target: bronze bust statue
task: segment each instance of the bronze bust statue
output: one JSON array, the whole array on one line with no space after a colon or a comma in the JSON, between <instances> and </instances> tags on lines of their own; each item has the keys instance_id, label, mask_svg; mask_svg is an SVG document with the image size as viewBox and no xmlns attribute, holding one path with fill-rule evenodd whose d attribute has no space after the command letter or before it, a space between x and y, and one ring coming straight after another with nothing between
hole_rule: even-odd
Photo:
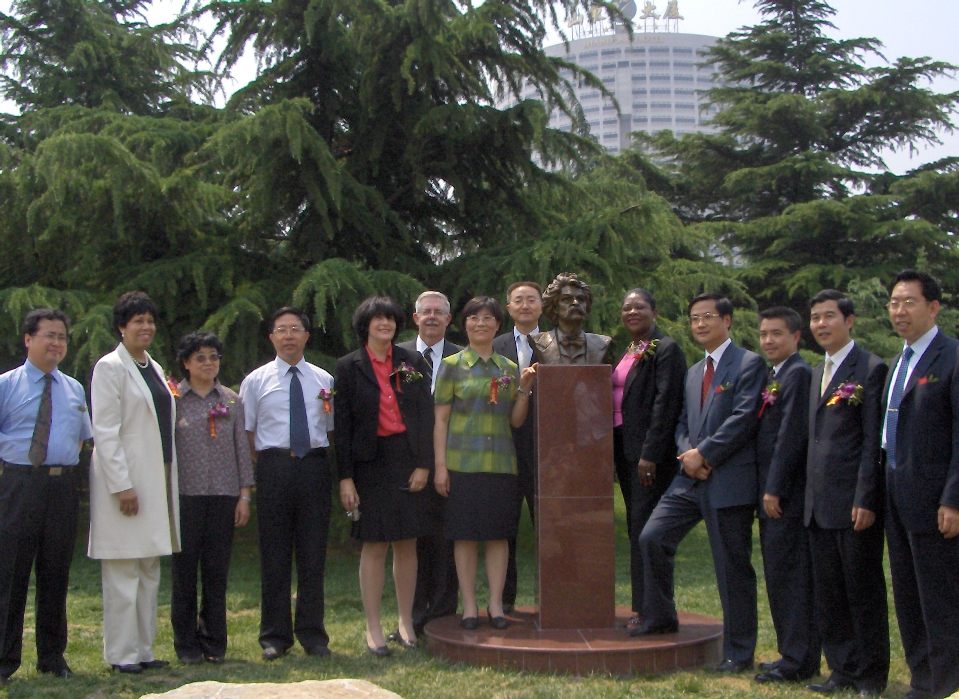
<instances>
[{"instance_id":1,"label":"bronze bust statue","mask_svg":"<svg viewBox=\"0 0 959 699\"><path fill-rule=\"evenodd\" d=\"M591 308L592 298L589 285L578 278L575 273L564 272L557 275L543 293L543 312L554 326L552 330L540 333L532 340L540 355L541 361L546 364L578 364L583 365L608 363L606 356L611 339L607 336L584 332L582 328Z\"/></svg>"}]
</instances>

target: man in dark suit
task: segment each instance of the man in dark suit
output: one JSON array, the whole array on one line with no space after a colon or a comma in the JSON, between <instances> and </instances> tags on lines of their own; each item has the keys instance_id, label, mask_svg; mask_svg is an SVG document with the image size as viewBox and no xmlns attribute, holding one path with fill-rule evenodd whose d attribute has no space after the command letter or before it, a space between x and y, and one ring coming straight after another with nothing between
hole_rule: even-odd
<instances>
[{"instance_id":1,"label":"man in dark suit","mask_svg":"<svg viewBox=\"0 0 959 699\"><path fill-rule=\"evenodd\" d=\"M538 325L543 306L540 285L530 281L520 281L510 285L507 291L506 309L510 315L514 324L512 331L497 336L493 342L493 350L517 363L520 370L540 361L539 352L530 340L540 332ZM516 512L517 523L521 514L523 499L526 501L531 520L535 523L535 494L536 472L535 441L535 403L531 402L529 412L523 426L512 429L517 461L519 497L517 501ZM516 540L512 537L509 541L509 556L503 595L504 614L511 613L515 605L517 589Z\"/></svg>"},{"instance_id":2,"label":"man in dark suit","mask_svg":"<svg viewBox=\"0 0 959 699\"><path fill-rule=\"evenodd\" d=\"M809 395L811 369L798 353L802 320L796 311L782 306L766 309L760 313L760 340L762 351L771 366L759 414L760 419L757 443L760 537L768 600L781 658L773 663L763 664L756 680L763 683L805 680L819 673L820 650L813 606L813 583L808 538L803 522Z\"/></svg>"},{"instance_id":3,"label":"man in dark suit","mask_svg":"<svg viewBox=\"0 0 959 699\"><path fill-rule=\"evenodd\" d=\"M811 690L824 693L853 688L864 694L878 694L886 687L889 664L889 644L886 593L882 563L883 541L881 524L875 523L882 504L882 483L879 463L881 394L887 368L879 358L858 346L850 336L855 319L853 302L837 290L823 290L811 300L810 328L818 344L826 351L824 365L813 369L810 387L809 429L804 521L810 531L817 623L825 656L832 673L826 682L808 685Z\"/></svg>"},{"instance_id":4,"label":"man in dark suit","mask_svg":"<svg viewBox=\"0 0 959 699\"><path fill-rule=\"evenodd\" d=\"M444 529L444 503L430 480L426 488L430 504L426 511L431 534L417 538L417 577L413 608L414 629L417 635L422 634L426 623L432 619L456 613L458 598L458 584L453 557L453 543L446 539ZM398 343L397 347L421 353L430 369L431 388L435 389L436 367L443 358L461 351L461 347L445 339L445 333L452 319L450 303L445 295L437 291L425 291L416 299L413 319L419 333L414 340ZM396 641L401 638L397 630L387 636L389 640Z\"/></svg>"},{"instance_id":5,"label":"man in dark suit","mask_svg":"<svg viewBox=\"0 0 959 699\"><path fill-rule=\"evenodd\" d=\"M926 273L906 269L895 278L888 306L890 319L896 332L904 339L903 352L895 358L884 392L883 444L885 448L887 493L885 519L895 604L905 657L911 673L911 688L907 699L946 698L959 688L959 494L959 342L942 334L936 324L942 294L937 282Z\"/></svg>"},{"instance_id":6,"label":"man in dark suit","mask_svg":"<svg viewBox=\"0 0 959 699\"><path fill-rule=\"evenodd\" d=\"M641 533L639 542L644 564L644 622L629 632L633 635L674 632L679 628L673 593L674 558L679 542L700 520L704 520L710 543L723 612L723 661L714 669L722 673L740 672L752 668L757 632L757 604L756 577L750 560L752 524L757 496L755 437L761 391L766 373L761 357L733 344L728 336L734 310L729 300L717 294L703 294L693 299L688 309L692 335L706 352L705 358L691 367L685 377L685 406L675 430L681 468Z\"/></svg>"},{"instance_id":7,"label":"man in dark suit","mask_svg":"<svg viewBox=\"0 0 959 699\"><path fill-rule=\"evenodd\" d=\"M613 373L614 419L614 463L625 505L630 548L631 604L635 615L626 625L632 629L641 622L644 584L642 554L639 548L639 535L675 474L675 430L683 404L683 386L686 362L681 349L674 339L662 333L656 323L657 315L655 300L647 290L638 288L627 292L621 307L621 320L633 340ZM622 386L621 398L617 391L617 386Z\"/></svg>"}]
</instances>

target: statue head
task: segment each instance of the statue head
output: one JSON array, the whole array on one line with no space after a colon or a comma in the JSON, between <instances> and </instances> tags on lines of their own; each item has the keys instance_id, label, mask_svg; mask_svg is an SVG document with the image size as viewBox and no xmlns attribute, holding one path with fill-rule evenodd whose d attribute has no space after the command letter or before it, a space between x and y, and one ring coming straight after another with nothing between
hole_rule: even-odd
<instances>
[{"instance_id":1,"label":"statue head","mask_svg":"<svg viewBox=\"0 0 959 699\"><path fill-rule=\"evenodd\" d=\"M543 312L554 326L559 326L564 333L579 331L589 314L591 308L592 298L589 284L579 279L575 273L563 272L556 276L543 293Z\"/></svg>"}]
</instances>

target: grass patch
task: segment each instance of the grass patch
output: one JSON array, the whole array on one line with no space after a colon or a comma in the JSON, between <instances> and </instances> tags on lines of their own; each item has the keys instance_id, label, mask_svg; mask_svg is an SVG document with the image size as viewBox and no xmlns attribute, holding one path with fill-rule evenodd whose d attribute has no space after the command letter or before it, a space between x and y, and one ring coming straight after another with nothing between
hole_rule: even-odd
<instances>
[{"instance_id":1,"label":"grass patch","mask_svg":"<svg viewBox=\"0 0 959 699\"><path fill-rule=\"evenodd\" d=\"M168 671L149 671L139 676L114 675L102 660L100 564L85 557L86 510L72 570L68 608L70 631L67 658L76 676L66 681L37 674L33 626L32 594L25 625L23 665L7 686L0 689L0 697L67 699L127 699L154 692L164 692L190 682L209 680L229 682L293 682L310 679L362 678L409 698L428 697L537 699L541 698L646 697L654 698L691 697L792 697L808 694L797 686L769 687L756 685L751 675L720 679L704 671L623 679L600 675L581 677L533 674L452 664L431 657L423 650L400 652L385 660L366 655L362 612L357 583L358 548L347 537L346 520L335 516L326 571L326 624L331 637L332 659L308 658L298 646L287 656L271 663L262 662L257 641L259 618L259 570L255 522L236 532L228 598L230 641L225 665L182 666L175 662L169 619L170 581L168 556L163 563L156 656L174 661ZM705 530L700 524L684 541L677 556L677 601L681 609L720 617L721 612ZM753 561L759 577L760 620L757 661L777 658L775 638L764 593L757 527L754 537ZM628 548L622 504L617 492L616 599L618 604L629 604ZM534 568L533 535L525 513L520 528L520 604L532 604ZM908 689L908 678L894 617L891 613L892 666L888 696L902 696ZM384 599L384 624L390 628L396 612L390 581Z\"/></svg>"}]
</instances>

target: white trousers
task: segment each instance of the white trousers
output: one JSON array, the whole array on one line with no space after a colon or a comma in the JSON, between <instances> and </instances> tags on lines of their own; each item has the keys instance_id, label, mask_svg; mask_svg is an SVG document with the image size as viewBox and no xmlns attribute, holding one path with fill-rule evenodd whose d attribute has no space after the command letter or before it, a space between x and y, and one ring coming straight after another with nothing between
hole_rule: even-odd
<instances>
[{"instance_id":1,"label":"white trousers","mask_svg":"<svg viewBox=\"0 0 959 699\"><path fill-rule=\"evenodd\" d=\"M104 658L109 665L136 664L154 659L152 648L157 629L158 593L161 567L159 556L150 558L101 560L102 578Z\"/></svg>"}]
</instances>

